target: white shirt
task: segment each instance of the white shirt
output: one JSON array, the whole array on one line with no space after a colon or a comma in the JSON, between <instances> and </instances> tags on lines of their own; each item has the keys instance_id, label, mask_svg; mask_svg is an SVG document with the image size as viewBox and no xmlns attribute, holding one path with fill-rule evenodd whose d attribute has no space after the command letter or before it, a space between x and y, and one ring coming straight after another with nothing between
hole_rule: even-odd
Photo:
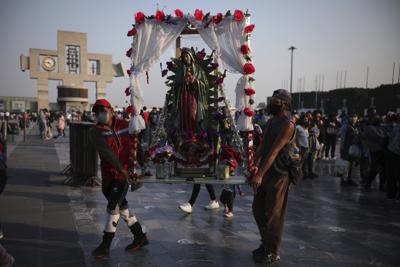
<instances>
[{"instance_id":1,"label":"white shirt","mask_svg":"<svg viewBox=\"0 0 400 267\"><path fill-rule=\"evenodd\" d=\"M309 146L308 142L308 138L309 134L308 135L308 130L301 126L302 125L297 125L296 128L296 140L297 144L301 147L308 148Z\"/></svg>"}]
</instances>

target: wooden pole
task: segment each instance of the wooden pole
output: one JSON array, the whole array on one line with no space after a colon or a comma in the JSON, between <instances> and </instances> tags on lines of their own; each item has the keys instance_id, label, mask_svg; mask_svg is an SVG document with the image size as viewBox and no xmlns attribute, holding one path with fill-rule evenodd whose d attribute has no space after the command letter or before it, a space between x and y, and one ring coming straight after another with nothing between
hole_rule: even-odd
<instances>
[{"instance_id":1,"label":"wooden pole","mask_svg":"<svg viewBox=\"0 0 400 267\"><path fill-rule=\"evenodd\" d=\"M176 40L176 54L175 52L176 58L179 58L181 53L181 36L178 36Z\"/></svg>"}]
</instances>

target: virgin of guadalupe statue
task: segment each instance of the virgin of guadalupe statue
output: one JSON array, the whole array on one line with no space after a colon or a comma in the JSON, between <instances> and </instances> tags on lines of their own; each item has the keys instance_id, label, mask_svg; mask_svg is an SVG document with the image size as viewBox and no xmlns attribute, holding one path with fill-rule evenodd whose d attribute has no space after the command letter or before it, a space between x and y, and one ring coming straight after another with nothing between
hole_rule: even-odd
<instances>
[{"instance_id":1,"label":"virgin of guadalupe statue","mask_svg":"<svg viewBox=\"0 0 400 267\"><path fill-rule=\"evenodd\" d=\"M183 48L182 50L178 67L172 86L174 107L173 109L174 113L175 121L174 120L175 127L181 131L181 133L196 133L202 130L207 130L208 95L209 85L207 77L205 72L197 62L193 50Z\"/></svg>"}]
</instances>

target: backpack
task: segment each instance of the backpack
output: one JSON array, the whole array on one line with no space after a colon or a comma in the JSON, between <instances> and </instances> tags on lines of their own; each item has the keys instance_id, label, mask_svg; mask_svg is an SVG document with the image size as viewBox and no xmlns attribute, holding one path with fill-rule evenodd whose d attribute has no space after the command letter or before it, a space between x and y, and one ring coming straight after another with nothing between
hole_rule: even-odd
<instances>
[{"instance_id":1,"label":"backpack","mask_svg":"<svg viewBox=\"0 0 400 267\"><path fill-rule=\"evenodd\" d=\"M288 175L291 183L296 184L303 177L302 166L302 161L299 148L296 143L296 129L295 127L293 135L289 141L279 152L273 164L274 168L277 172L281 174ZM293 123L292 121L289 122Z\"/></svg>"},{"instance_id":2,"label":"backpack","mask_svg":"<svg viewBox=\"0 0 400 267\"><path fill-rule=\"evenodd\" d=\"M333 123L329 123L326 129L326 133L329 134L336 134L336 128L334 124Z\"/></svg>"}]
</instances>

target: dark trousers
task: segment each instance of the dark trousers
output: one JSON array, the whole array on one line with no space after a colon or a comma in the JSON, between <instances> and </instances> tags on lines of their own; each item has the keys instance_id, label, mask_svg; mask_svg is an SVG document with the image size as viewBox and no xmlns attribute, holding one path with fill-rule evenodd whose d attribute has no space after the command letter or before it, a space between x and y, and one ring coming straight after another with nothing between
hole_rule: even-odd
<instances>
[{"instance_id":1,"label":"dark trousers","mask_svg":"<svg viewBox=\"0 0 400 267\"><path fill-rule=\"evenodd\" d=\"M194 184L193 187L191 198L190 197L189 203L193 206L197 198L200 191L201 184ZM211 200L216 200L215 192L213 186L210 184L205 184L207 190L209 194Z\"/></svg>"},{"instance_id":2,"label":"dark trousers","mask_svg":"<svg viewBox=\"0 0 400 267\"><path fill-rule=\"evenodd\" d=\"M307 166L307 174L309 175L313 173L314 161L315 156L316 152L312 152L310 150L307 154L306 164Z\"/></svg>"},{"instance_id":3,"label":"dark trousers","mask_svg":"<svg viewBox=\"0 0 400 267\"><path fill-rule=\"evenodd\" d=\"M107 211L111 214L115 214L119 213L119 209L123 210L128 208L128 203L126 199L126 196L129 186L128 182L125 180L107 179L103 179L102 182L102 191L108 202L107 207ZM117 208L118 205L118 210Z\"/></svg>"},{"instance_id":4,"label":"dark trousers","mask_svg":"<svg viewBox=\"0 0 400 267\"><path fill-rule=\"evenodd\" d=\"M262 242L268 253L272 253L276 255L280 255L280 244L281 242L287 205L289 185L289 176L275 176L266 174L263 179L262 183L254 197L252 208L254 217L256 221L261 237Z\"/></svg>"},{"instance_id":5,"label":"dark trousers","mask_svg":"<svg viewBox=\"0 0 400 267\"><path fill-rule=\"evenodd\" d=\"M308 156L309 152L308 153L308 148L302 147L300 147L301 164L302 168L303 176L303 178L306 178L308 176L307 169Z\"/></svg>"},{"instance_id":6,"label":"dark trousers","mask_svg":"<svg viewBox=\"0 0 400 267\"><path fill-rule=\"evenodd\" d=\"M368 156L363 152L359 160L360 168L360 174L362 182L363 183L367 184L368 182L368 176L370 165L370 160Z\"/></svg>"},{"instance_id":7,"label":"dark trousers","mask_svg":"<svg viewBox=\"0 0 400 267\"><path fill-rule=\"evenodd\" d=\"M385 180L384 160L385 162L384 155L384 151L379 151L377 152L370 152L371 162L370 161L370 166L367 177L367 184L371 184L379 172L380 178L380 188L383 188L386 178Z\"/></svg>"},{"instance_id":8,"label":"dark trousers","mask_svg":"<svg viewBox=\"0 0 400 267\"><path fill-rule=\"evenodd\" d=\"M232 212L233 210L233 206L234 200L236 193L234 188L233 191L229 190L223 189L221 193L220 198L221 203L227 206L229 212Z\"/></svg>"},{"instance_id":9,"label":"dark trousers","mask_svg":"<svg viewBox=\"0 0 400 267\"><path fill-rule=\"evenodd\" d=\"M398 155L386 149L385 154L385 164L387 179L387 197L390 198L396 198L400 192L400 155Z\"/></svg>"},{"instance_id":10,"label":"dark trousers","mask_svg":"<svg viewBox=\"0 0 400 267\"><path fill-rule=\"evenodd\" d=\"M337 139L336 135L327 134L326 136L325 143L325 157L329 157L329 152L330 150L331 157L332 159L335 155L336 143Z\"/></svg>"},{"instance_id":11,"label":"dark trousers","mask_svg":"<svg viewBox=\"0 0 400 267\"><path fill-rule=\"evenodd\" d=\"M6 169L0 169L0 193L1 195L4 190L7 183L7 173ZM1 161L0 163L1 165Z\"/></svg>"}]
</instances>

